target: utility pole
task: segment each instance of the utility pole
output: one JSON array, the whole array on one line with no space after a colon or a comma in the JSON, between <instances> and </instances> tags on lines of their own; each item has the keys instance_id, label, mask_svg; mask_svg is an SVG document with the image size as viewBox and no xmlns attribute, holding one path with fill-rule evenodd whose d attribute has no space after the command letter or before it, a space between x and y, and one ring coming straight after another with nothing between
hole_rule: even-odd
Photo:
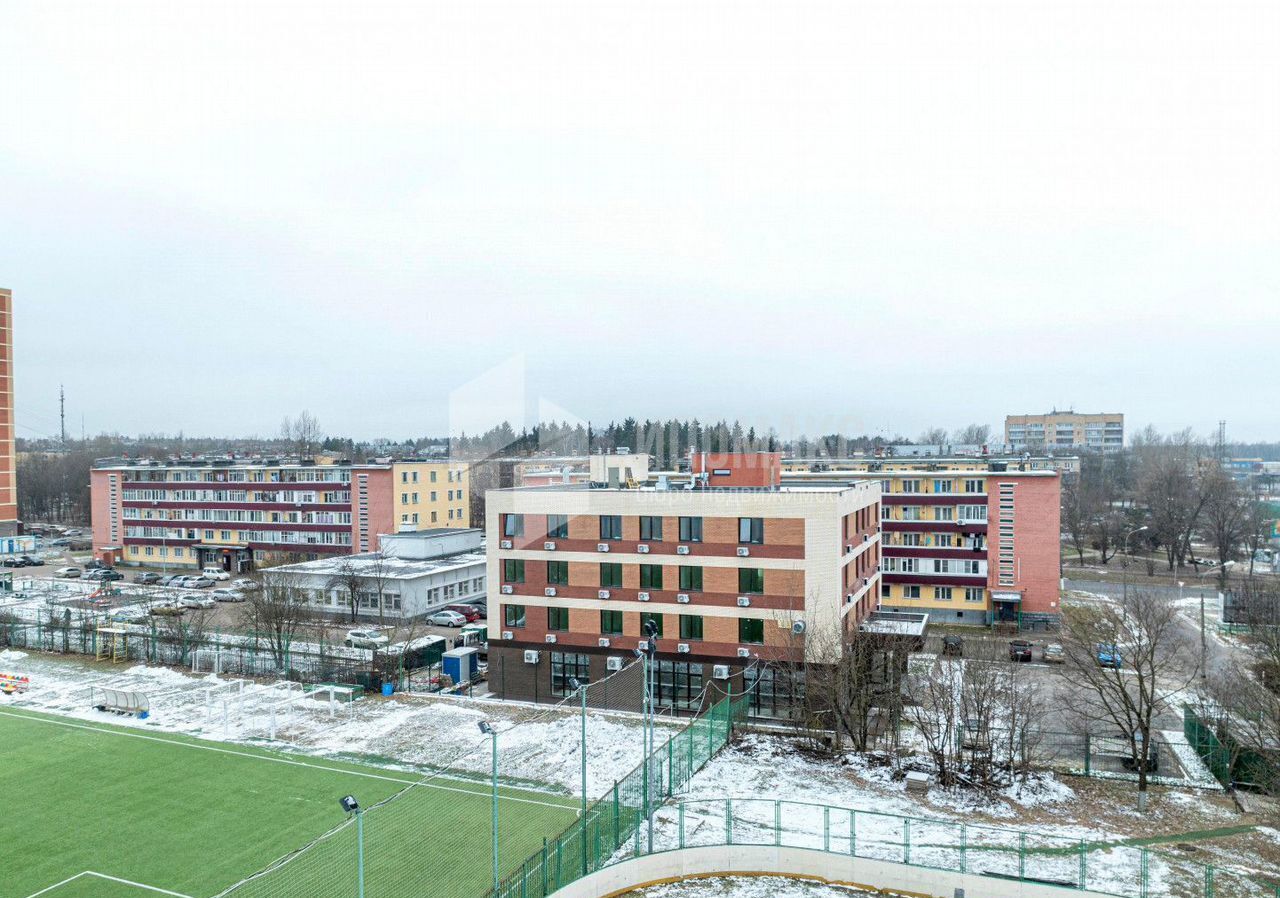
<instances>
[{"instance_id":1,"label":"utility pole","mask_svg":"<svg viewBox=\"0 0 1280 898\"><path fill-rule=\"evenodd\" d=\"M61 444L65 449L66 443L65 401L65 391L63 385L60 384L60 432Z\"/></svg>"}]
</instances>

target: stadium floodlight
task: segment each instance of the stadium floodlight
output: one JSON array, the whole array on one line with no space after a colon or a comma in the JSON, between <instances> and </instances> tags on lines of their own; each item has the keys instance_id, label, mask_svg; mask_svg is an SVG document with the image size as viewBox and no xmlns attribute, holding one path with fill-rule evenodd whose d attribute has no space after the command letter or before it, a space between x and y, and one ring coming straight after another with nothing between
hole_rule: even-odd
<instances>
[{"instance_id":1,"label":"stadium floodlight","mask_svg":"<svg viewBox=\"0 0 1280 898\"><path fill-rule=\"evenodd\" d=\"M481 732L486 735L493 735L494 731L488 721L481 721L477 723Z\"/></svg>"},{"instance_id":2,"label":"stadium floodlight","mask_svg":"<svg viewBox=\"0 0 1280 898\"><path fill-rule=\"evenodd\" d=\"M579 690L583 684L575 677L571 677L569 680L570 685L573 690Z\"/></svg>"},{"instance_id":3,"label":"stadium floodlight","mask_svg":"<svg viewBox=\"0 0 1280 898\"><path fill-rule=\"evenodd\" d=\"M344 812L349 813L354 813L359 811L360 807L356 798L351 795L343 796L339 801Z\"/></svg>"},{"instance_id":4,"label":"stadium floodlight","mask_svg":"<svg viewBox=\"0 0 1280 898\"><path fill-rule=\"evenodd\" d=\"M357 831L357 898L364 898L365 893L364 884L363 816L363 812L356 798L351 795L347 795L338 800L344 812L355 815Z\"/></svg>"},{"instance_id":5,"label":"stadium floodlight","mask_svg":"<svg viewBox=\"0 0 1280 898\"><path fill-rule=\"evenodd\" d=\"M651 639L657 638L658 630L656 622L652 618L646 619L645 628L647 636Z\"/></svg>"}]
</instances>

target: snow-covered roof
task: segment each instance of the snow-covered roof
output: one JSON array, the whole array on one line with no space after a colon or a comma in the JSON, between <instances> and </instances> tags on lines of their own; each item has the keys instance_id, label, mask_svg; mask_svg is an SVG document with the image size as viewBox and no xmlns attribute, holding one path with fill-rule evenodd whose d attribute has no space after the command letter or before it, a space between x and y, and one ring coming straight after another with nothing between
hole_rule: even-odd
<instances>
[{"instance_id":1,"label":"snow-covered roof","mask_svg":"<svg viewBox=\"0 0 1280 898\"><path fill-rule=\"evenodd\" d=\"M272 568L267 573L277 572L315 576L329 576L353 574L360 576L407 580L485 564L487 559L484 553L468 552L424 560L406 560L374 553L364 553L326 558Z\"/></svg>"}]
</instances>

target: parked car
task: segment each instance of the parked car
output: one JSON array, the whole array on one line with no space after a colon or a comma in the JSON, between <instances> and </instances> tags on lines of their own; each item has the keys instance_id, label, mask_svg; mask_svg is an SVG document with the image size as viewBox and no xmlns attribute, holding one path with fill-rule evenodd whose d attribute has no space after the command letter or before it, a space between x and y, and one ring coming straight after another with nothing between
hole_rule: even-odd
<instances>
[{"instance_id":1,"label":"parked car","mask_svg":"<svg viewBox=\"0 0 1280 898\"><path fill-rule=\"evenodd\" d=\"M80 578L82 573L80 568L72 566L60 568L54 571L54 576L58 578L71 579Z\"/></svg>"},{"instance_id":2,"label":"parked car","mask_svg":"<svg viewBox=\"0 0 1280 898\"><path fill-rule=\"evenodd\" d=\"M1051 664L1060 664L1065 663L1065 653L1062 645L1057 643L1051 643L1045 646L1043 657L1043 662Z\"/></svg>"},{"instance_id":3,"label":"parked car","mask_svg":"<svg viewBox=\"0 0 1280 898\"><path fill-rule=\"evenodd\" d=\"M227 588L218 588L212 590L208 595L213 600L217 602L242 602L246 601L245 596L238 590Z\"/></svg>"},{"instance_id":4,"label":"parked car","mask_svg":"<svg viewBox=\"0 0 1280 898\"><path fill-rule=\"evenodd\" d=\"M44 566L45 562L43 560L35 558L29 555L24 555L20 557L26 566Z\"/></svg>"},{"instance_id":5,"label":"parked car","mask_svg":"<svg viewBox=\"0 0 1280 898\"><path fill-rule=\"evenodd\" d=\"M179 574L163 575L156 581L157 585L164 586L173 586L178 585L178 581L185 579L187 575Z\"/></svg>"},{"instance_id":6,"label":"parked car","mask_svg":"<svg viewBox=\"0 0 1280 898\"><path fill-rule=\"evenodd\" d=\"M103 569L110 566L98 559L94 558L85 563L85 569L88 570Z\"/></svg>"},{"instance_id":7,"label":"parked car","mask_svg":"<svg viewBox=\"0 0 1280 898\"><path fill-rule=\"evenodd\" d=\"M125 579L124 574L110 568L105 568L97 571L95 579L104 582L121 581Z\"/></svg>"},{"instance_id":8,"label":"parked car","mask_svg":"<svg viewBox=\"0 0 1280 898\"><path fill-rule=\"evenodd\" d=\"M250 591L258 588L258 583L252 579L243 578L232 581L229 585L229 588L242 591Z\"/></svg>"},{"instance_id":9,"label":"parked car","mask_svg":"<svg viewBox=\"0 0 1280 898\"><path fill-rule=\"evenodd\" d=\"M186 609L181 605L173 602L169 602L156 605L151 608L149 614L157 616L180 616L185 613Z\"/></svg>"},{"instance_id":10,"label":"parked car","mask_svg":"<svg viewBox=\"0 0 1280 898\"><path fill-rule=\"evenodd\" d=\"M1016 662L1031 662L1033 655L1033 644L1025 640L1012 640L1009 645L1009 652L1010 660Z\"/></svg>"},{"instance_id":11,"label":"parked car","mask_svg":"<svg viewBox=\"0 0 1280 898\"><path fill-rule=\"evenodd\" d=\"M389 637L377 629L357 629L349 631L346 635L345 643L348 647L376 649L388 645Z\"/></svg>"},{"instance_id":12,"label":"parked car","mask_svg":"<svg viewBox=\"0 0 1280 898\"><path fill-rule=\"evenodd\" d=\"M144 572L137 575L135 582L145 585L150 585L157 584L161 581L161 576L153 572Z\"/></svg>"},{"instance_id":13,"label":"parked car","mask_svg":"<svg viewBox=\"0 0 1280 898\"><path fill-rule=\"evenodd\" d=\"M471 623L479 620L484 616L475 606L468 604L457 604L448 606L446 610L454 611L464 617L466 623Z\"/></svg>"},{"instance_id":14,"label":"parked car","mask_svg":"<svg viewBox=\"0 0 1280 898\"><path fill-rule=\"evenodd\" d=\"M212 581L223 581L230 580L230 574L221 568L216 566L207 566L202 569L202 575L206 578Z\"/></svg>"},{"instance_id":15,"label":"parked car","mask_svg":"<svg viewBox=\"0 0 1280 898\"><path fill-rule=\"evenodd\" d=\"M196 576L188 576L182 579L181 587L189 589L200 589L212 587L214 581L207 578L202 575Z\"/></svg>"},{"instance_id":16,"label":"parked car","mask_svg":"<svg viewBox=\"0 0 1280 898\"><path fill-rule=\"evenodd\" d=\"M19 568L27 566L20 558L12 557L7 557L3 559L0 559L0 567L11 568Z\"/></svg>"},{"instance_id":17,"label":"parked car","mask_svg":"<svg viewBox=\"0 0 1280 898\"><path fill-rule=\"evenodd\" d=\"M451 627L460 627L469 622L465 616L447 608L430 615L426 618L427 623L438 626Z\"/></svg>"},{"instance_id":18,"label":"parked car","mask_svg":"<svg viewBox=\"0 0 1280 898\"><path fill-rule=\"evenodd\" d=\"M956 635L948 635L943 637L943 642L941 654L945 656L963 657L963 641L961 637Z\"/></svg>"},{"instance_id":19,"label":"parked car","mask_svg":"<svg viewBox=\"0 0 1280 898\"><path fill-rule=\"evenodd\" d=\"M111 614L110 618L113 622L120 623L124 623L140 619L147 616L148 612L146 608L134 605L135 606L125 606L118 609Z\"/></svg>"},{"instance_id":20,"label":"parked car","mask_svg":"<svg viewBox=\"0 0 1280 898\"><path fill-rule=\"evenodd\" d=\"M212 597L207 595L188 595L180 599L180 604L184 607L192 609L206 609L215 607L216 603Z\"/></svg>"},{"instance_id":21,"label":"parked car","mask_svg":"<svg viewBox=\"0 0 1280 898\"><path fill-rule=\"evenodd\" d=\"M1099 666L1106 668L1118 669L1122 668L1122 656L1117 646L1113 644L1098 644L1096 647L1096 659Z\"/></svg>"}]
</instances>

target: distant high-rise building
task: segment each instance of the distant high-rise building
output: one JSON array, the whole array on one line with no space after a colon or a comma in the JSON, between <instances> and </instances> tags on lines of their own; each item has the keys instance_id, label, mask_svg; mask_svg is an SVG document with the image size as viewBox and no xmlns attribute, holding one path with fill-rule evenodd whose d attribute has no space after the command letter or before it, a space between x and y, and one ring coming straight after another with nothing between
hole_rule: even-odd
<instances>
[{"instance_id":1,"label":"distant high-rise building","mask_svg":"<svg viewBox=\"0 0 1280 898\"><path fill-rule=\"evenodd\" d=\"M1046 449L1057 447L1094 449L1100 451L1120 449L1124 446L1124 415L1119 413L1085 414L1055 410L1047 414L1015 415L1005 416L1005 442L1015 451Z\"/></svg>"},{"instance_id":2,"label":"distant high-rise building","mask_svg":"<svg viewBox=\"0 0 1280 898\"><path fill-rule=\"evenodd\" d=\"M17 534L18 520L16 481L16 459L12 354L12 294L10 290L0 288L0 536L11 536Z\"/></svg>"}]
</instances>

